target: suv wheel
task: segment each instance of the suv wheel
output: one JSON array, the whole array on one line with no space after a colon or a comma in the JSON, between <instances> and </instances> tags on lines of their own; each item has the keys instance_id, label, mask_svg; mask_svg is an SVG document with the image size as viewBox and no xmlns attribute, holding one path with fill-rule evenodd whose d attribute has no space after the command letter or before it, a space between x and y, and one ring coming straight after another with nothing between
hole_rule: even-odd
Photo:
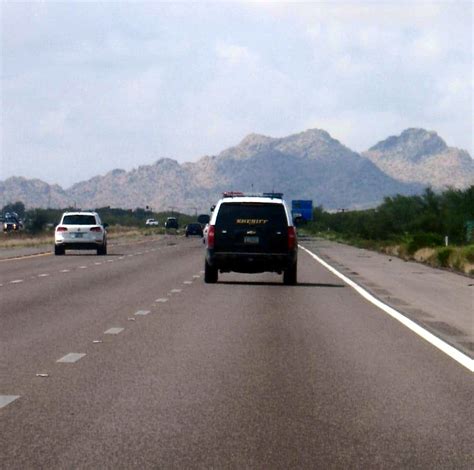
<instances>
[{"instance_id":1,"label":"suv wheel","mask_svg":"<svg viewBox=\"0 0 474 470\"><path fill-rule=\"evenodd\" d=\"M297 283L297 263L294 263L291 267L284 271L283 276L283 283L286 285L296 285Z\"/></svg>"},{"instance_id":2,"label":"suv wheel","mask_svg":"<svg viewBox=\"0 0 474 470\"><path fill-rule=\"evenodd\" d=\"M206 260L205 265L205 272L204 279L205 283L216 283L218 279L218 272L217 268L210 266Z\"/></svg>"},{"instance_id":3,"label":"suv wheel","mask_svg":"<svg viewBox=\"0 0 474 470\"><path fill-rule=\"evenodd\" d=\"M57 255L64 255L65 253L65 248L63 246L59 246L55 245L54 250L54 254Z\"/></svg>"},{"instance_id":4,"label":"suv wheel","mask_svg":"<svg viewBox=\"0 0 474 470\"><path fill-rule=\"evenodd\" d=\"M97 255L106 255L107 253L107 245L105 242L103 245L97 248Z\"/></svg>"}]
</instances>

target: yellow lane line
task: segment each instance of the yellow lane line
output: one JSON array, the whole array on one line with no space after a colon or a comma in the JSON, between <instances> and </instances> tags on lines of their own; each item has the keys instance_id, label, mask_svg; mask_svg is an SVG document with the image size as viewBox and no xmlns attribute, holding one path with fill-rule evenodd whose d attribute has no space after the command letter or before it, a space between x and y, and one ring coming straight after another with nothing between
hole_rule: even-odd
<instances>
[{"instance_id":1,"label":"yellow lane line","mask_svg":"<svg viewBox=\"0 0 474 470\"><path fill-rule=\"evenodd\" d=\"M30 255L20 256L19 257L2 259L1 258L0 263L10 261L18 260L22 260L31 258L49 256L53 254L50 252L46 252L48 253L42 253Z\"/></svg>"}]
</instances>

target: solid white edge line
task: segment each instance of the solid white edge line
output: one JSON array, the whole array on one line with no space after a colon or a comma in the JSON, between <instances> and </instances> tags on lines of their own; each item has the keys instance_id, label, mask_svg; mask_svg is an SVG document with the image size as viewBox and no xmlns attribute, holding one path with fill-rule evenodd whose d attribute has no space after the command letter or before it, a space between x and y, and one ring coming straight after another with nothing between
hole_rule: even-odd
<instances>
[{"instance_id":1,"label":"solid white edge line","mask_svg":"<svg viewBox=\"0 0 474 470\"><path fill-rule=\"evenodd\" d=\"M322 259L303 246L297 245L315 259L319 263L351 287L363 297L371 303L388 314L418 335L440 350L473 373L474 371L474 360L452 346L442 340L433 334L388 305L382 302L356 283L338 271Z\"/></svg>"}]
</instances>

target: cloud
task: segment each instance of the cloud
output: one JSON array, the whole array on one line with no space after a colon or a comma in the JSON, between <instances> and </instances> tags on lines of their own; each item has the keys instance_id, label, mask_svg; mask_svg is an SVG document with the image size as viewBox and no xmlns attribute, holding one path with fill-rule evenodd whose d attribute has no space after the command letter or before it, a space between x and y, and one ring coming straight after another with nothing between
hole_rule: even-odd
<instances>
[{"instance_id":1,"label":"cloud","mask_svg":"<svg viewBox=\"0 0 474 470\"><path fill-rule=\"evenodd\" d=\"M23 4L9 1L2 8L3 115L2 130L2 178L15 173L68 184L120 166L127 169L167 156L186 161L219 151L240 141L250 131L279 137L314 126L326 129L347 145L361 151L379 140L413 125L435 130L451 144L472 150L472 5L464 2L433 3L425 2L353 2L239 3L225 4L171 3L47 2ZM60 164L65 158L75 161L74 172Z\"/></svg>"},{"instance_id":2,"label":"cloud","mask_svg":"<svg viewBox=\"0 0 474 470\"><path fill-rule=\"evenodd\" d=\"M233 44L230 44L222 42L218 42L215 49L217 54L218 58L222 59L226 62L231 65L238 65L244 62L254 61L256 59L256 55L250 52L248 48Z\"/></svg>"}]
</instances>

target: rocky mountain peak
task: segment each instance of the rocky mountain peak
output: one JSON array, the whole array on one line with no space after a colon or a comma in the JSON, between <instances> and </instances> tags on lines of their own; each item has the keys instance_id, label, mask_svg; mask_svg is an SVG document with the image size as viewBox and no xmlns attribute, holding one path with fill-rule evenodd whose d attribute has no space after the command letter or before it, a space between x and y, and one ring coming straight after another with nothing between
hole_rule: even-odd
<instances>
[{"instance_id":1,"label":"rocky mountain peak","mask_svg":"<svg viewBox=\"0 0 474 470\"><path fill-rule=\"evenodd\" d=\"M369 152L381 152L387 154L396 154L398 157L402 156L413 161L417 161L425 157L443 152L448 148L444 140L440 138L436 132L417 128L410 128L405 130L398 136L392 136L378 143L369 149Z\"/></svg>"},{"instance_id":2,"label":"rocky mountain peak","mask_svg":"<svg viewBox=\"0 0 474 470\"><path fill-rule=\"evenodd\" d=\"M446 146L445 142L435 133L420 129L408 129L379 143L361 155L352 151L322 129L309 129L303 132L276 138L251 133L237 145L221 152L217 155L204 157L197 161L181 164L170 158L162 158L149 165L143 165L128 171L118 169L76 184L67 190L36 180L12 178L0 183L0 204L21 200L29 207L63 207L73 204L84 207L102 207L106 206L128 208L151 206L155 210L163 210L172 206L191 213L198 207L204 211L226 190L233 189L245 191L268 191L272 189L282 191L287 199L311 199L329 209L344 207L350 208L374 206L387 195L417 193L428 185L438 189L448 186L463 188L474 183L474 163L467 152Z\"/></svg>"},{"instance_id":3,"label":"rocky mountain peak","mask_svg":"<svg viewBox=\"0 0 474 470\"><path fill-rule=\"evenodd\" d=\"M237 145L240 147L251 147L269 143L276 139L264 135L255 133L252 133L243 138L242 141Z\"/></svg>"},{"instance_id":4,"label":"rocky mountain peak","mask_svg":"<svg viewBox=\"0 0 474 470\"><path fill-rule=\"evenodd\" d=\"M422 129L411 128L402 132L400 136L392 136L378 143L362 155L369 159L387 174L401 181L409 183L419 183L431 186L436 189L442 189L448 187L466 188L474 183L474 163L469 154L465 151L450 147L435 132Z\"/></svg>"}]
</instances>

